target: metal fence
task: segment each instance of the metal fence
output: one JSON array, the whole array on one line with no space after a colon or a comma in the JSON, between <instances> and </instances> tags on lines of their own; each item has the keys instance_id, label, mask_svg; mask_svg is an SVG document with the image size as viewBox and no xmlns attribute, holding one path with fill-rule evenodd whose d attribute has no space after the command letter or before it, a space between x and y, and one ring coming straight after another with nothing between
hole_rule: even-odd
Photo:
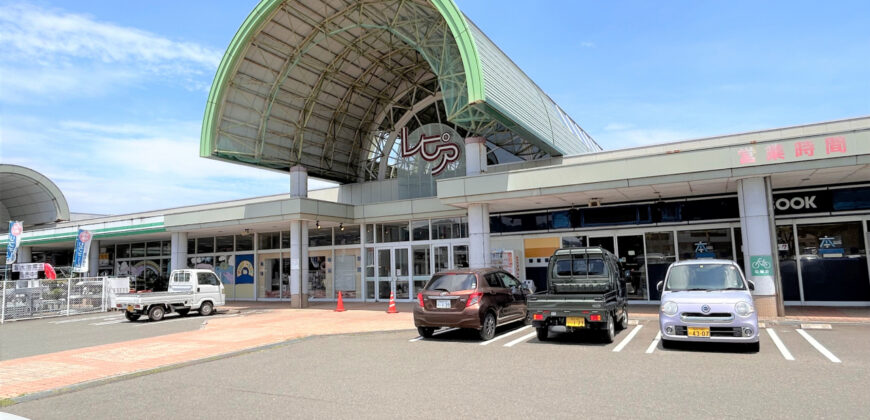
<instances>
[{"instance_id":1,"label":"metal fence","mask_svg":"<svg viewBox=\"0 0 870 420\"><path fill-rule=\"evenodd\" d=\"M109 294L107 288L107 277L82 277L51 280L23 280L3 281L0 293L0 322L14 320L73 315L83 313L106 311L109 303Z\"/></svg>"}]
</instances>

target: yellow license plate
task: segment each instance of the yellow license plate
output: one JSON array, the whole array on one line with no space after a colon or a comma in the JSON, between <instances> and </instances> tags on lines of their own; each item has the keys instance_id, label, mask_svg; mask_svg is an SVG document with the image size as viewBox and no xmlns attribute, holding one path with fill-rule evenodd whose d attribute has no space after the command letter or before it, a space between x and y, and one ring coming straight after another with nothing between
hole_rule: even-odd
<instances>
[{"instance_id":1,"label":"yellow license plate","mask_svg":"<svg viewBox=\"0 0 870 420\"><path fill-rule=\"evenodd\" d=\"M566 320L566 326L571 327L585 327L585 318L583 317L567 317Z\"/></svg>"},{"instance_id":2,"label":"yellow license plate","mask_svg":"<svg viewBox=\"0 0 870 420\"><path fill-rule=\"evenodd\" d=\"M133 312L134 310L134 309L133 305L128 305L126 309L127 309L128 312Z\"/></svg>"},{"instance_id":3,"label":"yellow license plate","mask_svg":"<svg viewBox=\"0 0 870 420\"><path fill-rule=\"evenodd\" d=\"M710 328L708 327L688 327L688 336L695 337L710 337Z\"/></svg>"}]
</instances>

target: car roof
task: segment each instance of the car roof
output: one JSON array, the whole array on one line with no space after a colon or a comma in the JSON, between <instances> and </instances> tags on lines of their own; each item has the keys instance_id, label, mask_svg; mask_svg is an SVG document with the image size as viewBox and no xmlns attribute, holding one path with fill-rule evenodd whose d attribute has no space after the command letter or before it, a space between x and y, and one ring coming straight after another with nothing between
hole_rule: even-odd
<instances>
[{"instance_id":1,"label":"car roof","mask_svg":"<svg viewBox=\"0 0 870 420\"><path fill-rule=\"evenodd\" d=\"M563 248L556 250L553 256L565 255L578 254L603 254L609 252L602 247L598 246L592 247L579 247Z\"/></svg>"},{"instance_id":2,"label":"car roof","mask_svg":"<svg viewBox=\"0 0 870 420\"><path fill-rule=\"evenodd\" d=\"M737 265L735 261L731 260L723 259L706 259L703 258L699 259L694 259L682 260L678 262L671 264L675 266L686 265L700 265L704 264L713 265L717 264L722 265Z\"/></svg>"},{"instance_id":3,"label":"car roof","mask_svg":"<svg viewBox=\"0 0 870 420\"><path fill-rule=\"evenodd\" d=\"M492 272L505 271L501 269L496 267L487 267L483 268L457 268L439 271L440 272L435 273L436 275L455 274L487 274Z\"/></svg>"}]
</instances>

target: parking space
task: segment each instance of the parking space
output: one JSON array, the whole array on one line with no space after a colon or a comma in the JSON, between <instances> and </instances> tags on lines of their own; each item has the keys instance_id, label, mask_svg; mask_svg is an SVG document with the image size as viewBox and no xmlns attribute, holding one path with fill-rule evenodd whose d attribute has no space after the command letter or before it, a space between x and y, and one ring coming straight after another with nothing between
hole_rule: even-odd
<instances>
[{"instance_id":1,"label":"parking space","mask_svg":"<svg viewBox=\"0 0 870 420\"><path fill-rule=\"evenodd\" d=\"M475 331L451 328L436 331L432 338L426 339L416 336L407 341L421 345L429 345L437 343L449 343L471 347L510 348L521 351L524 347L538 352L544 345L552 348L571 347L572 351L588 353L614 353L652 357L691 357L717 354L738 358L753 357L781 362L818 363L842 363L863 364L870 360L870 351L864 342L868 333L868 326L851 325L827 326L823 329L805 329L798 325L767 326L761 329L760 342L760 351L756 354L742 344L714 342L690 343L677 343L673 348L663 349L658 323L650 320L643 320L632 324L625 330L618 333L613 343L604 343L599 332L594 330L571 333L550 333L546 341L539 341L534 330L530 325L516 325L499 328L494 339L481 342Z\"/></svg>"}]
</instances>

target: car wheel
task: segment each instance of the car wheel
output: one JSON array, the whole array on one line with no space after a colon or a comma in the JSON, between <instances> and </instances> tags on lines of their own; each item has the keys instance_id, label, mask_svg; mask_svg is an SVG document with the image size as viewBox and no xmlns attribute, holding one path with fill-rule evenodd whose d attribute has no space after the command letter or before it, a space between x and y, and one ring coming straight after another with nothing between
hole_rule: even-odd
<instances>
[{"instance_id":1,"label":"car wheel","mask_svg":"<svg viewBox=\"0 0 870 420\"><path fill-rule=\"evenodd\" d=\"M537 328L536 329L537 337L539 341L546 341L548 338L548 334L549 330L548 327L539 327Z\"/></svg>"},{"instance_id":2,"label":"car wheel","mask_svg":"<svg viewBox=\"0 0 870 420\"><path fill-rule=\"evenodd\" d=\"M496 320L495 315L491 312L487 312L484 317L479 334L481 339L485 341L491 340L494 337L496 328Z\"/></svg>"},{"instance_id":3,"label":"car wheel","mask_svg":"<svg viewBox=\"0 0 870 420\"><path fill-rule=\"evenodd\" d=\"M125 311L125 315L126 319L132 322L137 321L140 317L141 315L130 312Z\"/></svg>"},{"instance_id":4,"label":"car wheel","mask_svg":"<svg viewBox=\"0 0 870 420\"><path fill-rule=\"evenodd\" d=\"M620 330L624 330L627 329L628 325L628 312L626 307L623 311L623 315L618 325Z\"/></svg>"},{"instance_id":5,"label":"car wheel","mask_svg":"<svg viewBox=\"0 0 870 420\"><path fill-rule=\"evenodd\" d=\"M151 321L158 321L162 320L165 314L165 311L163 307L158 305L154 305L149 309L148 316Z\"/></svg>"},{"instance_id":6,"label":"car wheel","mask_svg":"<svg viewBox=\"0 0 870 420\"><path fill-rule=\"evenodd\" d=\"M756 342L754 343L747 343L745 346L747 352L756 353L760 352L760 342Z\"/></svg>"},{"instance_id":7,"label":"car wheel","mask_svg":"<svg viewBox=\"0 0 870 420\"><path fill-rule=\"evenodd\" d=\"M669 340L662 338L661 340L661 344L663 349L672 349L675 347L675 343L671 340Z\"/></svg>"},{"instance_id":8,"label":"car wheel","mask_svg":"<svg viewBox=\"0 0 870 420\"><path fill-rule=\"evenodd\" d=\"M430 338L432 337L435 330L435 328L433 327L417 327L418 332L421 337L426 338Z\"/></svg>"},{"instance_id":9,"label":"car wheel","mask_svg":"<svg viewBox=\"0 0 870 420\"><path fill-rule=\"evenodd\" d=\"M615 323L613 318L610 314L606 314L607 319L605 328L603 332L603 341L606 343L613 343L615 336Z\"/></svg>"},{"instance_id":10,"label":"car wheel","mask_svg":"<svg viewBox=\"0 0 870 420\"><path fill-rule=\"evenodd\" d=\"M212 303L210 302L204 302L200 307L199 311L202 316L207 316L212 315L214 311L213 310L214 308Z\"/></svg>"},{"instance_id":11,"label":"car wheel","mask_svg":"<svg viewBox=\"0 0 870 420\"><path fill-rule=\"evenodd\" d=\"M188 315L190 311L190 309L188 308L186 309L180 309L176 311L179 315L183 317Z\"/></svg>"}]
</instances>

